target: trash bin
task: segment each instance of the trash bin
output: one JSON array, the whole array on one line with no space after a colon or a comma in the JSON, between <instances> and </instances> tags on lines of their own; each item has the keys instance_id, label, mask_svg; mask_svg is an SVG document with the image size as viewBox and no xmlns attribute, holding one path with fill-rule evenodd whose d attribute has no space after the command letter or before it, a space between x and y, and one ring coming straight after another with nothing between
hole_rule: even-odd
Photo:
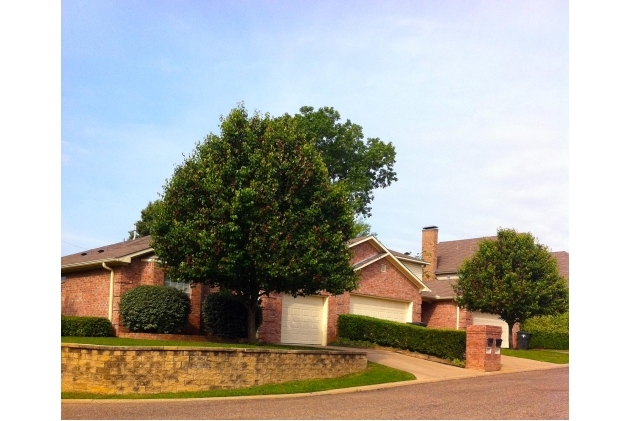
<instances>
[{"instance_id":1,"label":"trash bin","mask_svg":"<svg viewBox=\"0 0 631 421\"><path fill-rule=\"evenodd\" d=\"M517 334L518 341L517 342L517 349L524 350L528 349L529 345L529 342L532 335L529 333L522 331L518 331Z\"/></svg>"},{"instance_id":2,"label":"trash bin","mask_svg":"<svg viewBox=\"0 0 631 421\"><path fill-rule=\"evenodd\" d=\"M412 324L418 326L425 327L428 325L424 322L408 322L408 324Z\"/></svg>"}]
</instances>

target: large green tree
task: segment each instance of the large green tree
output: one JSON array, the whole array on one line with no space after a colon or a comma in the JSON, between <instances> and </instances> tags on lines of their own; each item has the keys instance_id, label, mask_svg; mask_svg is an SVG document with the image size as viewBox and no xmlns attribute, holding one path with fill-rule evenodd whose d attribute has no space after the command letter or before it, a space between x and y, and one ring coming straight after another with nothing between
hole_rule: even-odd
<instances>
[{"instance_id":1,"label":"large green tree","mask_svg":"<svg viewBox=\"0 0 631 421\"><path fill-rule=\"evenodd\" d=\"M456 303L470 311L479 311L499 315L501 319L507 323L509 328L509 347L514 348L512 336L514 324L534 316L559 314L568 311L569 303L569 294L563 277L559 274L557 263L547 247L541 244L529 233L519 233L512 229L501 229L497 230L497 239L483 239L479 244L479 249L473 257L465 261L459 269L457 282L454 286L454 290L457 295Z\"/></svg>"},{"instance_id":2,"label":"large green tree","mask_svg":"<svg viewBox=\"0 0 631 421\"><path fill-rule=\"evenodd\" d=\"M323 107L315 111L313 107L300 107L300 112L291 117L320 154L328 172L330 180L333 184L343 182L350 193L349 199L356 217L355 233L370 233L370 227L366 222L371 210L370 204L374 198L373 190L383 188L390 186L392 182L397 181L396 173L393 169L396 155L394 147L391 142L385 143L378 138L364 138L362 127L348 120L340 122L340 113L331 107ZM159 199L150 203L141 213L141 218L136 224L137 235L143 236L149 233L148 227L151 223L155 209L159 203ZM133 238L132 230L129 238Z\"/></svg>"},{"instance_id":3,"label":"large green tree","mask_svg":"<svg viewBox=\"0 0 631 421\"><path fill-rule=\"evenodd\" d=\"M172 279L221 287L234 292L248 310L248 340L255 341L255 312L262 296L277 293L300 295L316 294L322 291L339 294L356 288L357 278L350 264L351 253L345 243L352 235L353 215L346 183L330 183L329 175L320 155L304 131L291 116L273 117L256 113L251 117L241 104L221 121L219 135L210 134L175 171L164 187L159 208L151 228L152 246L163 262L167 273Z\"/></svg>"}]
</instances>

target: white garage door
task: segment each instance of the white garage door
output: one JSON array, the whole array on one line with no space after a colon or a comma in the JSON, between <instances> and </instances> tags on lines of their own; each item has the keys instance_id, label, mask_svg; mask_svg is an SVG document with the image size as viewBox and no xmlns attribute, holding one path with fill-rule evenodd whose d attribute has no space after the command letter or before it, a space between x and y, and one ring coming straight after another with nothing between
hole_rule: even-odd
<instances>
[{"instance_id":1,"label":"white garage door","mask_svg":"<svg viewBox=\"0 0 631 421\"><path fill-rule=\"evenodd\" d=\"M500 326L502 329L502 348L509 348L508 333L508 324L500 319L499 316L491 314L478 312L473 312L472 315L473 325L485 325Z\"/></svg>"},{"instance_id":2,"label":"white garage door","mask_svg":"<svg viewBox=\"0 0 631 421\"><path fill-rule=\"evenodd\" d=\"M350 313L353 314L368 316L403 323L412 321L410 307L411 302L406 302L377 298L354 295L350 296Z\"/></svg>"},{"instance_id":3,"label":"white garage door","mask_svg":"<svg viewBox=\"0 0 631 421\"><path fill-rule=\"evenodd\" d=\"M282 301L281 343L298 344L326 345L325 302L325 298L316 296L300 297L293 298L291 295L284 295Z\"/></svg>"}]
</instances>

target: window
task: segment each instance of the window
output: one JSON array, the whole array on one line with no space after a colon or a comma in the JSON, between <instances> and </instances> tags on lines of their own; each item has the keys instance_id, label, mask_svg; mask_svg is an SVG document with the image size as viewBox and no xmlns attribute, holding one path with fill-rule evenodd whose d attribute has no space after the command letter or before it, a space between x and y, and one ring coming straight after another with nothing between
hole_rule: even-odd
<instances>
[{"instance_id":1,"label":"window","mask_svg":"<svg viewBox=\"0 0 631 421\"><path fill-rule=\"evenodd\" d=\"M383 264L381 266L381 272L386 272L386 266L387 265Z\"/></svg>"},{"instance_id":2,"label":"window","mask_svg":"<svg viewBox=\"0 0 631 421\"><path fill-rule=\"evenodd\" d=\"M62 274L61 279L61 283L64 283L66 280L66 276L63 276Z\"/></svg>"},{"instance_id":3,"label":"window","mask_svg":"<svg viewBox=\"0 0 631 421\"><path fill-rule=\"evenodd\" d=\"M191 290L190 284L189 283L181 282L177 282L171 281L165 274L164 279L164 286L170 287L173 288L180 290L184 292L190 296Z\"/></svg>"}]
</instances>

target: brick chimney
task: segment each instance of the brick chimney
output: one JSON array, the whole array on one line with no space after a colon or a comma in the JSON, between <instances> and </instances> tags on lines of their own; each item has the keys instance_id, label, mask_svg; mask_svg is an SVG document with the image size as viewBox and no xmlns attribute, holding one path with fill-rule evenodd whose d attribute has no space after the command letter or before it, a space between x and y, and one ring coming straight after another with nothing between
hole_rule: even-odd
<instances>
[{"instance_id":1,"label":"brick chimney","mask_svg":"<svg viewBox=\"0 0 631 421\"><path fill-rule=\"evenodd\" d=\"M421 258L430 263L423 268L423 280L436 280L435 273L437 265L437 254L438 232L438 226L428 226L423 228L422 235L422 251Z\"/></svg>"}]
</instances>

